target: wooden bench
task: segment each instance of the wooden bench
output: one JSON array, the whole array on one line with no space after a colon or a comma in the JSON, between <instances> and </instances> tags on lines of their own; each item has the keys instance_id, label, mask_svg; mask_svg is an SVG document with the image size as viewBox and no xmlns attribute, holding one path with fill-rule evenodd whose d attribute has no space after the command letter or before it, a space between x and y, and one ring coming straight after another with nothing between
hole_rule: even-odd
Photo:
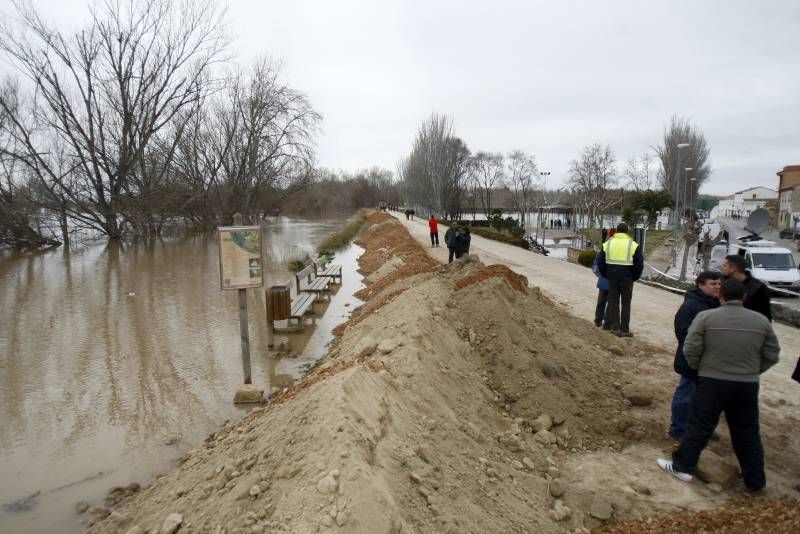
<instances>
[{"instance_id":1,"label":"wooden bench","mask_svg":"<svg viewBox=\"0 0 800 534\"><path fill-rule=\"evenodd\" d=\"M325 300L330 298L330 279L327 277L317 277L314 264L312 263L296 273L295 278L296 278L297 290L298 295L305 293L310 293L314 295L316 300Z\"/></svg>"},{"instance_id":2,"label":"wooden bench","mask_svg":"<svg viewBox=\"0 0 800 534\"><path fill-rule=\"evenodd\" d=\"M342 284L342 267L339 265L331 264L327 264L327 260L324 256L320 256L313 261L316 277L321 278L319 277L329 278L332 284Z\"/></svg>"},{"instance_id":3,"label":"wooden bench","mask_svg":"<svg viewBox=\"0 0 800 534\"><path fill-rule=\"evenodd\" d=\"M302 331L305 326L305 319L309 316L312 320L312 326L316 321L315 312L313 306L316 300L316 295L312 293L303 293L296 291L294 296L291 299L290 312L286 327L275 327L273 321L272 330L278 332L285 332ZM291 291L291 281L287 281L284 285L287 291Z\"/></svg>"}]
</instances>

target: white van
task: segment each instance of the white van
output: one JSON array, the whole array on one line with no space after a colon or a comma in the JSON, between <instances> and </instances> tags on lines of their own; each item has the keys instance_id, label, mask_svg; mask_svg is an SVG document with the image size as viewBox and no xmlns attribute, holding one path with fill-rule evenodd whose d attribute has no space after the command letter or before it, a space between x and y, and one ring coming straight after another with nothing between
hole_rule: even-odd
<instances>
[{"instance_id":1,"label":"white van","mask_svg":"<svg viewBox=\"0 0 800 534\"><path fill-rule=\"evenodd\" d=\"M800 290L800 273L790 249L775 246L774 242L763 240L744 243L736 243L729 245L722 244L716 246L712 249L709 269L720 271L725 256L729 254L737 254L744 257L748 268L754 277L767 283L772 287L785 289Z\"/></svg>"}]
</instances>

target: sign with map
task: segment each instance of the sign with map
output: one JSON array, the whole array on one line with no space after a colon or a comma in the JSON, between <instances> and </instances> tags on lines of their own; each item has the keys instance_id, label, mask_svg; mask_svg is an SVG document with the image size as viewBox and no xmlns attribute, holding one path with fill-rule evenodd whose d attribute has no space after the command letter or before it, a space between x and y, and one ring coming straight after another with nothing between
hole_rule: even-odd
<instances>
[{"instance_id":1,"label":"sign with map","mask_svg":"<svg viewBox=\"0 0 800 534\"><path fill-rule=\"evenodd\" d=\"M261 232L259 226L234 226L232 227L218 227L221 289L226 290L262 287L263 281L261 247Z\"/></svg>"}]
</instances>

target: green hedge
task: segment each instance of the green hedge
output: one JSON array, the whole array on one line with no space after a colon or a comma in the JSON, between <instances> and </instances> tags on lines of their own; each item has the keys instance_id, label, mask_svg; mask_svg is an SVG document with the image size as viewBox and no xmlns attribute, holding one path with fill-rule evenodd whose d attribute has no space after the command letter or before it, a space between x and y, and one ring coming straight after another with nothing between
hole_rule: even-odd
<instances>
[{"instance_id":1,"label":"green hedge","mask_svg":"<svg viewBox=\"0 0 800 534\"><path fill-rule=\"evenodd\" d=\"M487 228L480 228L470 227L471 233L486 238L509 244L528 250L530 247L528 242L521 237L516 236L509 233Z\"/></svg>"},{"instance_id":2,"label":"green hedge","mask_svg":"<svg viewBox=\"0 0 800 534\"><path fill-rule=\"evenodd\" d=\"M579 254L578 259L578 263L586 267L591 268L594 261L596 257L597 253L595 250L582 250Z\"/></svg>"}]
</instances>

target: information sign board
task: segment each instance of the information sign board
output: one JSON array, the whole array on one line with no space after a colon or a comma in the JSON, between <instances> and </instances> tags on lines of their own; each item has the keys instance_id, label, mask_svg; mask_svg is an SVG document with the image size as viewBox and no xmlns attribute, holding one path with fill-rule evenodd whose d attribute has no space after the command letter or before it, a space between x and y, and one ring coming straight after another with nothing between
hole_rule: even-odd
<instances>
[{"instance_id":1,"label":"information sign board","mask_svg":"<svg viewBox=\"0 0 800 534\"><path fill-rule=\"evenodd\" d=\"M233 226L229 227L218 227L220 267L220 283L223 290L263 287L263 276L261 246L261 232L259 226Z\"/></svg>"}]
</instances>

